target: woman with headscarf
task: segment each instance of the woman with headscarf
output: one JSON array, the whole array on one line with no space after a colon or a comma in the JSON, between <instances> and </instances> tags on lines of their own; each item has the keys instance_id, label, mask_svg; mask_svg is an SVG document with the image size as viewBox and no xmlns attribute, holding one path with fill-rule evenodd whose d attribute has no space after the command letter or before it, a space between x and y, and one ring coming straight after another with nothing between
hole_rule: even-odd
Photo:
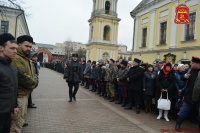
<instances>
[{"instance_id":1,"label":"woman with headscarf","mask_svg":"<svg viewBox=\"0 0 200 133\"><path fill-rule=\"evenodd\" d=\"M160 72L157 79L157 98L158 100L162 92L162 97L163 99L167 99L167 94L168 92L168 97L170 101L173 97L173 89L175 85L176 81L176 80L172 67L171 63L165 63L162 70ZM168 116L168 110L164 110L164 117L166 121L169 121ZM163 110L159 109L159 114L157 118L158 119L160 119L162 116Z\"/></svg>"}]
</instances>

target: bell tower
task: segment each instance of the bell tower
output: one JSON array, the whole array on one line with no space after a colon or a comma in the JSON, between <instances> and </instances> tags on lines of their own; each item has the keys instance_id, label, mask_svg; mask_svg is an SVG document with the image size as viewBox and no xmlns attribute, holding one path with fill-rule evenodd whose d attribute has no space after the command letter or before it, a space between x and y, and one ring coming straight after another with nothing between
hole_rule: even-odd
<instances>
[{"instance_id":1,"label":"bell tower","mask_svg":"<svg viewBox=\"0 0 200 133\"><path fill-rule=\"evenodd\" d=\"M89 24L89 38L87 48L87 52L86 56L87 60L89 59L93 61L97 61L100 59L104 59L104 60L112 58L117 61L118 55L118 29L119 21L122 20L118 18L117 9L117 4L118 0L93 0L93 7L91 15L91 18L88 20Z\"/></svg>"}]
</instances>

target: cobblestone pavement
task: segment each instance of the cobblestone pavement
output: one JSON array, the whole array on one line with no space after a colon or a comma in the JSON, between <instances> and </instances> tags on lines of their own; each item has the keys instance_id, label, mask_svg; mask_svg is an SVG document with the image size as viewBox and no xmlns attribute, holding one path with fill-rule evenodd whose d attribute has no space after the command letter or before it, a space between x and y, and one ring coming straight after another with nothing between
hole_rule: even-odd
<instances>
[{"instance_id":1,"label":"cobblestone pavement","mask_svg":"<svg viewBox=\"0 0 200 133\"><path fill-rule=\"evenodd\" d=\"M32 94L33 102L37 105L38 109L29 109L28 112L27 120L26 120L29 124L29 126L24 128L25 133L146 133L144 132L153 133L160 132L161 129L172 130L174 129L175 121L165 122L164 119L160 120L156 120L156 114L145 114L143 111L138 115L132 110L125 111L121 106L111 103L86 89L80 87L77 96L77 102L68 103L68 88L66 83L63 79L63 75L45 68L41 68L39 77L40 81L39 85ZM187 129L194 129L198 126L190 123L186 122L182 125Z\"/></svg>"}]
</instances>

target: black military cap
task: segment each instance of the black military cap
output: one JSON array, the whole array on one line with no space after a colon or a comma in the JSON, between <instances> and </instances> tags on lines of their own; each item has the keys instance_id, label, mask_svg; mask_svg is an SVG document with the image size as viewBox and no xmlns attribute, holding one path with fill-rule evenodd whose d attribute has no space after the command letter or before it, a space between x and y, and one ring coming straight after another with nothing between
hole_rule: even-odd
<instances>
[{"instance_id":1,"label":"black military cap","mask_svg":"<svg viewBox=\"0 0 200 133\"><path fill-rule=\"evenodd\" d=\"M114 63L116 62L112 59L109 60L112 61Z\"/></svg>"},{"instance_id":2,"label":"black military cap","mask_svg":"<svg viewBox=\"0 0 200 133\"><path fill-rule=\"evenodd\" d=\"M141 62L142 61L136 58L134 58L134 62L137 62L139 65Z\"/></svg>"},{"instance_id":3,"label":"black military cap","mask_svg":"<svg viewBox=\"0 0 200 133\"><path fill-rule=\"evenodd\" d=\"M120 64L124 64L122 65L127 66L128 62L124 60L122 60Z\"/></svg>"},{"instance_id":4,"label":"black military cap","mask_svg":"<svg viewBox=\"0 0 200 133\"><path fill-rule=\"evenodd\" d=\"M5 42L15 40L14 36L12 34L8 33L3 33L5 34L1 34L0 37L0 45L3 45Z\"/></svg>"},{"instance_id":5,"label":"black military cap","mask_svg":"<svg viewBox=\"0 0 200 133\"><path fill-rule=\"evenodd\" d=\"M79 54L76 53L72 54L72 57L78 57L78 55Z\"/></svg>"},{"instance_id":6,"label":"black military cap","mask_svg":"<svg viewBox=\"0 0 200 133\"><path fill-rule=\"evenodd\" d=\"M24 43L22 42L27 41L33 44L33 38L31 36L27 35L22 35L24 36L19 36L17 39L17 43L19 44L20 43Z\"/></svg>"},{"instance_id":7,"label":"black military cap","mask_svg":"<svg viewBox=\"0 0 200 133\"><path fill-rule=\"evenodd\" d=\"M94 61L91 63L96 65L96 61Z\"/></svg>"},{"instance_id":8,"label":"black military cap","mask_svg":"<svg viewBox=\"0 0 200 133\"><path fill-rule=\"evenodd\" d=\"M200 63L200 57L192 57L192 60L191 61L196 63Z\"/></svg>"}]
</instances>

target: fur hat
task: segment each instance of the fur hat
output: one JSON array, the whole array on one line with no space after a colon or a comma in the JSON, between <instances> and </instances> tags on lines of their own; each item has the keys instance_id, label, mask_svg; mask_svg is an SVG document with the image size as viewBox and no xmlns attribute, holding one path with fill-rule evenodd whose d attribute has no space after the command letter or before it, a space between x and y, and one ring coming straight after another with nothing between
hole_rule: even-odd
<instances>
[{"instance_id":1,"label":"fur hat","mask_svg":"<svg viewBox=\"0 0 200 133\"><path fill-rule=\"evenodd\" d=\"M77 53L73 53L72 56L73 57L78 57L78 54Z\"/></svg>"},{"instance_id":2,"label":"fur hat","mask_svg":"<svg viewBox=\"0 0 200 133\"><path fill-rule=\"evenodd\" d=\"M123 60L119 63L122 64L125 66L127 66L127 61Z\"/></svg>"},{"instance_id":3,"label":"fur hat","mask_svg":"<svg viewBox=\"0 0 200 133\"><path fill-rule=\"evenodd\" d=\"M92 64L96 65L96 61L93 61Z\"/></svg>"},{"instance_id":4,"label":"fur hat","mask_svg":"<svg viewBox=\"0 0 200 133\"><path fill-rule=\"evenodd\" d=\"M136 58L134 58L134 62L137 62L139 65L141 62L142 61Z\"/></svg>"},{"instance_id":5,"label":"fur hat","mask_svg":"<svg viewBox=\"0 0 200 133\"><path fill-rule=\"evenodd\" d=\"M102 66L101 69L106 69L106 66Z\"/></svg>"},{"instance_id":6,"label":"fur hat","mask_svg":"<svg viewBox=\"0 0 200 133\"><path fill-rule=\"evenodd\" d=\"M132 65L134 63L131 61L127 61L129 62L127 63Z\"/></svg>"},{"instance_id":7,"label":"fur hat","mask_svg":"<svg viewBox=\"0 0 200 133\"><path fill-rule=\"evenodd\" d=\"M191 61L196 63L200 63L200 57L192 57L192 60Z\"/></svg>"},{"instance_id":8,"label":"fur hat","mask_svg":"<svg viewBox=\"0 0 200 133\"><path fill-rule=\"evenodd\" d=\"M27 35L22 35L24 36L19 36L17 39L17 43L19 44L25 42L23 41L27 41L33 44L33 38L31 36Z\"/></svg>"},{"instance_id":9,"label":"fur hat","mask_svg":"<svg viewBox=\"0 0 200 133\"><path fill-rule=\"evenodd\" d=\"M114 63L116 62L112 59L109 60L112 61Z\"/></svg>"},{"instance_id":10,"label":"fur hat","mask_svg":"<svg viewBox=\"0 0 200 133\"><path fill-rule=\"evenodd\" d=\"M178 70L183 66L185 65L183 64L179 64L177 68Z\"/></svg>"},{"instance_id":11,"label":"fur hat","mask_svg":"<svg viewBox=\"0 0 200 133\"><path fill-rule=\"evenodd\" d=\"M104 63L103 59L99 59L98 62L100 63Z\"/></svg>"},{"instance_id":12,"label":"fur hat","mask_svg":"<svg viewBox=\"0 0 200 133\"><path fill-rule=\"evenodd\" d=\"M4 43L8 41L15 40L14 36L12 34L8 33L3 33L5 34L1 34L0 37L0 45L2 46Z\"/></svg>"}]
</instances>

